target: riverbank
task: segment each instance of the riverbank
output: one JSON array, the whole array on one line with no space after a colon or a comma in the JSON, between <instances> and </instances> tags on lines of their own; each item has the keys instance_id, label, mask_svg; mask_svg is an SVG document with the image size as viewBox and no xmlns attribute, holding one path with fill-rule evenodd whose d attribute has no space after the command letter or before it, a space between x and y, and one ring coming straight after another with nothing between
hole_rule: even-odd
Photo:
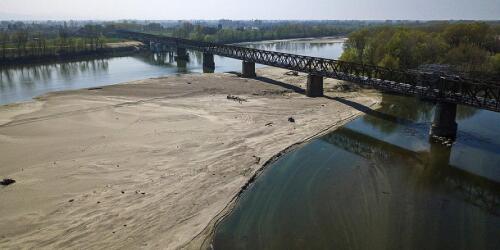
<instances>
[{"instance_id":1,"label":"riverbank","mask_svg":"<svg viewBox=\"0 0 500 250\"><path fill-rule=\"evenodd\" d=\"M326 98L308 98L300 93L306 81L306 75L288 76L285 70L270 68L258 69L259 79L243 79L231 74L185 75L144 80L99 88L53 93L43 96L32 102L0 106L0 178L13 178L17 183L1 188L0 248L27 248L118 249L153 248L172 249L195 246L200 241L192 241L198 234L198 240L210 231L211 224L235 198L241 190L268 161L290 146L307 140L313 136L334 129L360 114L358 110L334 99L341 98L369 107L375 107L379 101L378 95L370 91L353 91L350 86L335 80L325 80Z\"/></svg>"},{"instance_id":2,"label":"riverbank","mask_svg":"<svg viewBox=\"0 0 500 250\"><path fill-rule=\"evenodd\" d=\"M125 56L130 56L144 51L142 43L133 41L127 42L109 43L104 46L105 47L94 50L78 51L77 52L71 51L45 55L29 55L18 57L8 57L0 60L0 65L8 67L24 66L28 65L50 63L55 63L77 61L83 60L100 59Z\"/></svg>"},{"instance_id":3,"label":"riverbank","mask_svg":"<svg viewBox=\"0 0 500 250\"><path fill-rule=\"evenodd\" d=\"M260 44L264 44L282 42L291 42L300 43L315 44L336 43L345 43L347 40L347 35L342 35L344 36L336 36L318 37L296 38L286 39L266 40L260 41L256 41L233 43L235 45L245 45Z\"/></svg>"}]
</instances>

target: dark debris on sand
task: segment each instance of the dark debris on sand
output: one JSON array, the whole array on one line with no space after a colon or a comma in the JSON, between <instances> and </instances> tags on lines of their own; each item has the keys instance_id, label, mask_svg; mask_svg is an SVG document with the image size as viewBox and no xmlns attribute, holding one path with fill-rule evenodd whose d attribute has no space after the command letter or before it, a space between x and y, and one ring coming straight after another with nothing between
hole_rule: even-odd
<instances>
[{"instance_id":1,"label":"dark debris on sand","mask_svg":"<svg viewBox=\"0 0 500 250\"><path fill-rule=\"evenodd\" d=\"M4 180L0 181L0 185L5 186L7 186L15 183L16 181L12 179L6 178L7 179L2 179Z\"/></svg>"},{"instance_id":2,"label":"dark debris on sand","mask_svg":"<svg viewBox=\"0 0 500 250\"><path fill-rule=\"evenodd\" d=\"M249 101L243 98L241 98L237 96L228 95L227 98L228 100L232 100L240 103L241 104L242 102L246 102Z\"/></svg>"}]
</instances>

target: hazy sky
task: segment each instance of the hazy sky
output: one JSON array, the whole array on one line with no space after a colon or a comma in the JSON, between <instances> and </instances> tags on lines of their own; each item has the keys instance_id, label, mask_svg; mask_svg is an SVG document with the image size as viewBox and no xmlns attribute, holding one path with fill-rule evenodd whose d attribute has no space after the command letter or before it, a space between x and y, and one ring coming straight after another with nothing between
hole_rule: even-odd
<instances>
[{"instance_id":1,"label":"hazy sky","mask_svg":"<svg viewBox=\"0 0 500 250\"><path fill-rule=\"evenodd\" d=\"M5 19L175 19L219 19L223 18L232 19L382 19L500 19L500 0L0 0L0 20Z\"/></svg>"}]
</instances>

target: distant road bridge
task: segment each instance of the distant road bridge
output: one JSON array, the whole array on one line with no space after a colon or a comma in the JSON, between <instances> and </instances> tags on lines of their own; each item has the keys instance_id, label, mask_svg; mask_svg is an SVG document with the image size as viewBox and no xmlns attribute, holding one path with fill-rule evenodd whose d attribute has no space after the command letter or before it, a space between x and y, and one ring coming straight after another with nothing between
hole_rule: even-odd
<instances>
[{"instance_id":1,"label":"distant road bridge","mask_svg":"<svg viewBox=\"0 0 500 250\"><path fill-rule=\"evenodd\" d=\"M431 131L431 136L455 138L457 129L455 120L457 104L465 105L496 112L500 112L500 83L483 82L479 80L462 78L457 76L444 75L412 70L396 70L375 66L329 59L269 51L224 44L210 43L122 30L115 32L121 37L142 42L153 47L164 46L176 48L178 61L182 61L188 58L186 50L188 49L203 52L203 67L205 73L213 73L215 68L214 55L243 60L242 71L242 77L255 77L255 63L287 69L308 74L308 78L306 90L306 95L310 97L318 97L323 96L323 77L349 81L380 90L402 95L418 97L436 102L437 107Z\"/></svg>"}]
</instances>

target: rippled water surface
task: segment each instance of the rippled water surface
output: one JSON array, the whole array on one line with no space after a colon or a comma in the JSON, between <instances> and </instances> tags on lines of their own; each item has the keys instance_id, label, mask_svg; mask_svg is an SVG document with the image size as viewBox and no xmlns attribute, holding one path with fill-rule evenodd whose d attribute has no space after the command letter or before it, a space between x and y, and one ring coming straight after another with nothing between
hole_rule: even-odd
<instances>
[{"instance_id":1,"label":"rippled water surface","mask_svg":"<svg viewBox=\"0 0 500 250\"><path fill-rule=\"evenodd\" d=\"M412 98L384 95L382 109L369 111L367 115L286 155L267 168L251 188L244 193L233 212L218 226L214 240L215 249L500 249L500 119L500 114L459 106L458 115L459 132L457 142L450 147L428 142L428 133L433 109L432 105ZM348 105L359 108L357 104L344 101Z\"/></svg>"}]
</instances>

